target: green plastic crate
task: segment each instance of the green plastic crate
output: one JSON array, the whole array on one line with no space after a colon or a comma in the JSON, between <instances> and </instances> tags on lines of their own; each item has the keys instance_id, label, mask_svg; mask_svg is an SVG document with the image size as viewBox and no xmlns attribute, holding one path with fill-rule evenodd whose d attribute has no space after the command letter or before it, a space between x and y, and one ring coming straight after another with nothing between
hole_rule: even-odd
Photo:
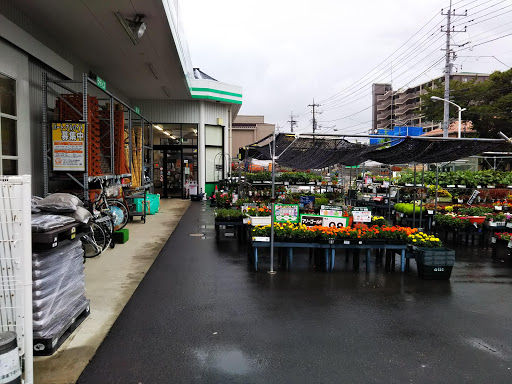
<instances>
[{"instance_id":1,"label":"green plastic crate","mask_svg":"<svg viewBox=\"0 0 512 384\"><path fill-rule=\"evenodd\" d=\"M115 242L119 244L123 244L127 242L129 239L129 229L125 228L122 229L114 232L113 237Z\"/></svg>"}]
</instances>

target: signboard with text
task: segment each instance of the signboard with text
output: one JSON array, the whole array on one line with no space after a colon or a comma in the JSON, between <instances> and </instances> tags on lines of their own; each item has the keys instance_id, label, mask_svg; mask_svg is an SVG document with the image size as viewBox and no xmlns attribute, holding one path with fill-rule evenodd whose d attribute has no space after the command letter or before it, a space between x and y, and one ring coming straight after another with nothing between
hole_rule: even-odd
<instances>
[{"instance_id":1,"label":"signboard with text","mask_svg":"<svg viewBox=\"0 0 512 384\"><path fill-rule=\"evenodd\" d=\"M354 222L371 222L371 216L372 218L371 211L367 208L369 207L354 207L352 210L352 214Z\"/></svg>"},{"instance_id":2,"label":"signboard with text","mask_svg":"<svg viewBox=\"0 0 512 384\"><path fill-rule=\"evenodd\" d=\"M309 215L303 214L299 217L301 217L301 224L305 225L309 227L318 226L322 226L323 224L323 218L322 216L314 215Z\"/></svg>"},{"instance_id":3,"label":"signboard with text","mask_svg":"<svg viewBox=\"0 0 512 384\"><path fill-rule=\"evenodd\" d=\"M349 223L349 218L347 217L327 217L323 216L323 222L322 226L327 227L338 227L336 228L344 227L348 227Z\"/></svg>"},{"instance_id":4,"label":"signboard with text","mask_svg":"<svg viewBox=\"0 0 512 384\"><path fill-rule=\"evenodd\" d=\"M320 209L320 215L325 216L343 217L343 212L344 214L342 207L337 206L323 205L322 205Z\"/></svg>"},{"instance_id":5,"label":"signboard with text","mask_svg":"<svg viewBox=\"0 0 512 384\"><path fill-rule=\"evenodd\" d=\"M299 204L275 204L274 209L274 218L275 222L282 223L287 222L291 222L295 223L299 221Z\"/></svg>"},{"instance_id":6,"label":"signboard with text","mask_svg":"<svg viewBox=\"0 0 512 384\"><path fill-rule=\"evenodd\" d=\"M73 122L63 122L59 123L52 123L52 147L53 169L55 171L85 171L85 123Z\"/></svg>"}]
</instances>

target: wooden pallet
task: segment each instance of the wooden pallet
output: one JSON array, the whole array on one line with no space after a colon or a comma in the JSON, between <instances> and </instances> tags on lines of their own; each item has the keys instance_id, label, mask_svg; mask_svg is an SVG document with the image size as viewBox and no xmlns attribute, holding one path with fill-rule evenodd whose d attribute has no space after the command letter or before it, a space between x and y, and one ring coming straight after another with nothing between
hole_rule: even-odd
<instances>
[{"instance_id":1,"label":"wooden pallet","mask_svg":"<svg viewBox=\"0 0 512 384\"><path fill-rule=\"evenodd\" d=\"M34 356L47 356L52 355L77 328L90 314L90 303L87 299L83 306L81 306L62 331L50 338L39 338L34 335L33 344L33 350Z\"/></svg>"}]
</instances>

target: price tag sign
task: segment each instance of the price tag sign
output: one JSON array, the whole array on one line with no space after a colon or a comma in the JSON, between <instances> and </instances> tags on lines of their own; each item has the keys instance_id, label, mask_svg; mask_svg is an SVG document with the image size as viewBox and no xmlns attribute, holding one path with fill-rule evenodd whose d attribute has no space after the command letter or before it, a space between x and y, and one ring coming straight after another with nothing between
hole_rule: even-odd
<instances>
[{"instance_id":1,"label":"price tag sign","mask_svg":"<svg viewBox=\"0 0 512 384\"><path fill-rule=\"evenodd\" d=\"M349 245L350 243L350 241L346 240L344 240L344 245Z\"/></svg>"},{"instance_id":2,"label":"price tag sign","mask_svg":"<svg viewBox=\"0 0 512 384\"><path fill-rule=\"evenodd\" d=\"M512 241L511 239L508 243L507 247L510 248L512 248Z\"/></svg>"},{"instance_id":3,"label":"price tag sign","mask_svg":"<svg viewBox=\"0 0 512 384\"><path fill-rule=\"evenodd\" d=\"M507 228L512 228L512 222L507 222L506 225Z\"/></svg>"},{"instance_id":4,"label":"price tag sign","mask_svg":"<svg viewBox=\"0 0 512 384\"><path fill-rule=\"evenodd\" d=\"M434 210L429 210L427 211L429 215L433 215L434 214Z\"/></svg>"},{"instance_id":5,"label":"price tag sign","mask_svg":"<svg viewBox=\"0 0 512 384\"><path fill-rule=\"evenodd\" d=\"M501 206L496 206L494 207L496 211L502 211L503 209L503 207Z\"/></svg>"},{"instance_id":6,"label":"price tag sign","mask_svg":"<svg viewBox=\"0 0 512 384\"><path fill-rule=\"evenodd\" d=\"M254 237L253 236L252 241L256 242L260 241L258 242L270 242L270 237Z\"/></svg>"},{"instance_id":7,"label":"price tag sign","mask_svg":"<svg viewBox=\"0 0 512 384\"><path fill-rule=\"evenodd\" d=\"M372 216L370 211L353 211L352 213L354 220L354 222L371 222L371 216Z\"/></svg>"},{"instance_id":8,"label":"price tag sign","mask_svg":"<svg viewBox=\"0 0 512 384\"><path fill-rule=\"evenodd\" d=\"M491 243L495 244L497 240L495 237L492 237L491 239Z\"/></svg>"}]
</instances>

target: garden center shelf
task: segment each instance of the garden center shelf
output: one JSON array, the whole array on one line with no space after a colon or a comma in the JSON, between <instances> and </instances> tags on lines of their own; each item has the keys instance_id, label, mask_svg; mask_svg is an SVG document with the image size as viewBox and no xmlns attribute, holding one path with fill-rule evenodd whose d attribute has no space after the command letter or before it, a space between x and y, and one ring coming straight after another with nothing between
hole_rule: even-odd
<instances>
[{"instance_id":1,"label":"garden center shelf","mask_svg":"<svg viewBox=\"0 0 512 384\"><path fill-rule=\"evenodd\" d=\"M43 192L44 196L56 189L76 189L77 184L83 191L83 196L86 201L90 199L89 184L98 181L119 181L125 178L131 178L130 185L137 187L143 184L146 176L153 180L153 167L148 167L148 176L144 171L145 165L150 163L153 156L153 124L141 115L139 109L131 107L106 89L106 84L95 76L83 73L81 81L53 79L45 71L42 75L43 98L42 105L43 179ZM68 143L80 144L80 157L69 159L75 169L65 165L66 158L59 156L58 147ZM74 124L69 127L64 124Z\"/></svg>"}]
</instances>

